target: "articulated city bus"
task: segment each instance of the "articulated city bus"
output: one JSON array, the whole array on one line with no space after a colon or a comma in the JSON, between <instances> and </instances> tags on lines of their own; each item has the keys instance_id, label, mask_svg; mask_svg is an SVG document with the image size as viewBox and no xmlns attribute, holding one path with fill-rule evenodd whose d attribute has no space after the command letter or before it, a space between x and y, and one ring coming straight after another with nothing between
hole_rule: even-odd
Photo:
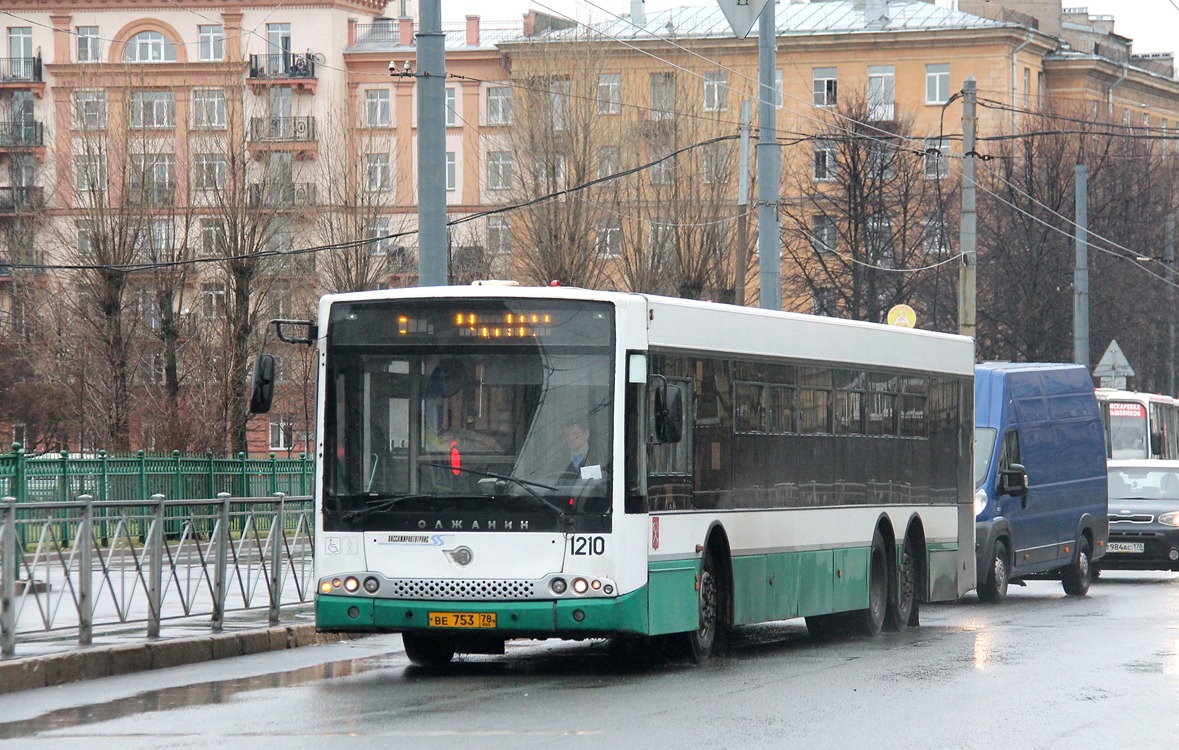
<instances>
[{"instance_id":1,"label":"articulated city bus","mask_svg":"<svg viewBox=\"0 0 1179 750\"><path fill-rule=\"evenodd\" d=\"M402 632L407 654L415 664L443 665L457 653L503 653L505 640L519 638L620 638L642 646L669 641L700 662L733 626L804 616L812 633L851 629L872 635L918 623L920 602L953 600L974 587L974 515L972 507L973 345L967 338L864 323L643 295L572 289L479 285L328 295L305 339L319 349L316 492L316 624L323 631ZM266 410L274 360L262 355L255 369L255 411Z\"/></svg>"},{"instance_id":2,"label":"articulated city bus","mask_svg":"<svg viewBox=\"0 0 1179 750\"><path fill-rule=\"evenodd\" d=\"M1156 459L1179 460L1179 400L1164 395L1105 388L1097 388L1096 394L1105 428L1107 459Z\"/></svg>"}]
</instances>

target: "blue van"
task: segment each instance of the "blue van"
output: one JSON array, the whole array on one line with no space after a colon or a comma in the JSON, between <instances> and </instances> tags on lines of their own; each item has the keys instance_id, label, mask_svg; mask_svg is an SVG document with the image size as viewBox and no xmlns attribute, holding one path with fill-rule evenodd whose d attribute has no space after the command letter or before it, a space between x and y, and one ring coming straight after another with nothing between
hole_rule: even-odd
<instances>
[{"instance_id":1,"label":"blue van","mask_svg":"<svg viewBox=\"0 0 1179 750\"><path fill-rule=\"evenodd\" d=\"M1107 473L1104 434L1092 381L1086 367L1071 364L985 363L975 367L975 487L977 594L982 601L999 601L1005 597L1008 585L1032 578L1061 580L1067 595L1085 595L1091 582L1093 561L1104 555L1108 534Z\"/></svg>"}]
</instances>

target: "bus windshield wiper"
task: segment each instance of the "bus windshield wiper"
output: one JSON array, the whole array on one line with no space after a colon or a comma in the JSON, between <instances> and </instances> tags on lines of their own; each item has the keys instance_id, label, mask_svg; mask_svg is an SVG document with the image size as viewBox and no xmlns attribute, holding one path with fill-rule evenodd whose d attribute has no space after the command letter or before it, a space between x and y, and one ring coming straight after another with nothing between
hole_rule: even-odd
<instances>
[{"instance_id":1,"label":"bus windshield wiper","mask_svg":"<svg viewBox=\"0 0 1179 750\"><path fill-rule=\"evenodd\" d=\"M401 502L419 499L437 499L439 495L432 493L423 493L421 494L410 494L374 497L366 501L363 507L346 512L342 516L344 521L349 522L357 520L373 513L389 510Z\"/></svg>"},{"instance_id":2,"label":"bus windshield wiper","mask_svg":"<svg viewBox=\"0 0 1179 750\"><path fill-rule=\"evenodd\" d=\"M455 471L459 471L515 484L525 491L534 498L553 510L564 519L566 515L565 510L558 505L545 498L535 491L532 487L536 487L556 491L560 488L540 483L490 471L460 467L455 467L449 464L427 462L423 465Z\"/></svg>"}]
</instances>

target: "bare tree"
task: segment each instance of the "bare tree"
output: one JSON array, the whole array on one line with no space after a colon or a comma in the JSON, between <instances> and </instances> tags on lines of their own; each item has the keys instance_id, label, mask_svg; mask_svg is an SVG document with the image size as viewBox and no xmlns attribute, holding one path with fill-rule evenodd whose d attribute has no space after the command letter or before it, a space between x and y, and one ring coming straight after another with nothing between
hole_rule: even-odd
<instances>
[{"instance_id":1,"label":"bare tree","mask_svg":"<svg viewBox=\"0 0 1179 750\"><path fill-rule=\"evenodd\" d=\"M912 303L928 321L927 327L948 327L956 315L945 299L954 289L942 281L939 270L950 257L950 237L955 221L952 211L954 192L946 184L949 160L941 144L929 145L912 135L911 118L896 112L882 113L862 94L843 97L822 131L796 145L807 157L794 160L797 167L786 177L788 199L781 208L784 256L792 262L784 278L788 299L812 312L882 323L893 304Z\"/></svg>"}]
</instances>

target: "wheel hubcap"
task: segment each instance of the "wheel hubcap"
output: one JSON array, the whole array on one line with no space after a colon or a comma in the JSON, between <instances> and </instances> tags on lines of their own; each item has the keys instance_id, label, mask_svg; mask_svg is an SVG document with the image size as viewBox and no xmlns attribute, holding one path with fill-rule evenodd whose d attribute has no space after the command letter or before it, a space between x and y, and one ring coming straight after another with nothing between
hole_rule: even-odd
<instances>
[{"instance_id":1,"label":"wheel hubcap","mask_svg":"<svg viewBox=\"0 0 1179 750\"><path fill-rule=\"evenodd\" d=\"M715 583L711 574L706 569L701 576L699 603L700 613L698 639L702 645L707 646L711 645L715 630L716 622L716 598Z\"/></svg>"}]
</instances>

